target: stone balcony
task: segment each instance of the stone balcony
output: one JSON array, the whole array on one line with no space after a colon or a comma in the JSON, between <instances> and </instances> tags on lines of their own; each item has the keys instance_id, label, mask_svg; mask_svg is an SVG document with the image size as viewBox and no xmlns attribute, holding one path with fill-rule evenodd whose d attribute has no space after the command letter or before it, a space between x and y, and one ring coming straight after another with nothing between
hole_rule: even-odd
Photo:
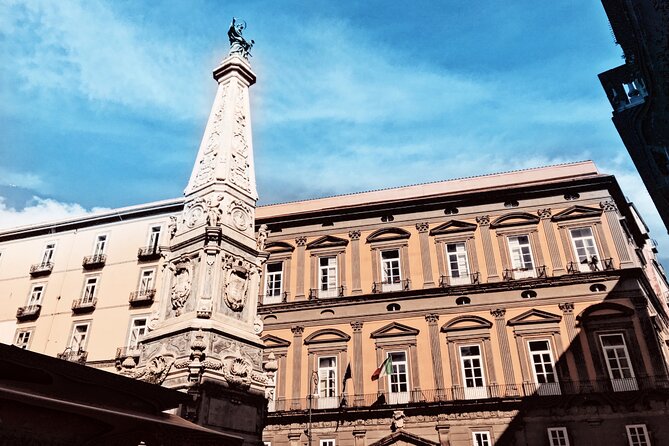
<instances>
[{"instance_id":1,"label":"stone balcony","mask_svg":"<svg viewBox=\"0 0 669 446\"><path fill-rule=\"evenodd\" d=\"M75 351L71 350L69 347L64 352L56 355L58 359L61 359L72 362L77 362L83 365L86 363L88 352L83 350Z\"/></svg>"},{"instance_id":2,"label":"stone balcony","mask_svg":"<svg viewBox=\"0 0 669 446\"><path fill-rule=\"evenodd\" d=\"M31 265L30 270L30 276L33 277L45 276L51 274L51 273L55 265L51 262L42 262L44 263L35 264Z\"/></svg>"},{"instance_id":3,"label":"stone balcony","mask_svg":"<svg viewBox=\"0 0 669 446\"><path fill-rule=\"evenodd\" d=\"M161 252L159 247L155 246L148 246L146 247L142 247L138 249L138 255L137 253L138 260L143 261L147 261L158 260L161 256Z\"/></svg>"},{"instance_id":4,"label":"stone balcony","mask_svg":"<svg viewBox=\"0 0 669 446\"><path fill-rule=\"evenodd\" d=\"M156 291L156 289L146 289L144 290L139 290L131 292L129 297L129 301L130 305L135 306L150 305L154 302Z\"/></svg>"},{"instance_id":5,"label":"stone balcony","mask_svg":"<svg viewBox=\"0 0 669 446\"><path fill-rule=\"evenodd\" d=\"M95 308L97 304L97 298L90 299L88 298L78 299L73 301L72 306L72 311L75 313L83 313L92 312Z\"/></svg>"},{"instance_id":6,"label":"stone balcony","mask_svg":"<svg viewBox=\"0 0 669 446\"><path fill-rule=\"evenodd\" d=\"M83 268L89 270L102 268L105 265L107 256L104 254L96 254L98 255L87 256L83 258L82 264Z\"/></svg>"},{"instance_id":7,"label":"stone balcony","mask_svg":"<svg viewBox=\"0 0 669 446\"><path fill-rule=\"evenodd\" d=\"M30 305L26 306L17 308L16 318L20 321L25 321L34 320L38 318L41 310L41 305Z\"/></svg>"}]
</instances>

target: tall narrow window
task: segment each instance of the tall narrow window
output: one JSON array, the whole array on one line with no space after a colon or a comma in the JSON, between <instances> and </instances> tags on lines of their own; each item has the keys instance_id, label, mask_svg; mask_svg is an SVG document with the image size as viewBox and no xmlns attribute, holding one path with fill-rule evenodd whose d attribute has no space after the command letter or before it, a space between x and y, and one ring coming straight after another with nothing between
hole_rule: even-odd
<instances>
[{"instance_id":1,"label":"tall narrow window","mask_svg":"<svg viewBox=\"0 0 669 446\"><path fill-rule=\"evenodd\" d=\"M600 269L599 262L600 261L596 246L594 237L591 228L580 228L570 230L573 245L579 266L579 270L583 272Z\"/></svg>"},{"instance_id":2,"label":"tall narrow window","mask_svg":"<svg viewBox=\"0 0 669 446\"><path fill-rule=\"evenodd\" d=\"M152 226L150 229L149 237L148 241L147 246L152 252L157 252L158 250L160 240L161 230L161 226L157 225L158 226Z\"/></svg>"},{"instance_id":3,"label":"tall narrow window","mask_svg":"<svg viewBox=\"0 0 669 446\"><path fill-rule=\"evenodd\" d=\"M48 243L45 247L43 254L41 263L42 265L46 265L52 263L53 257L55 250L55 243Z\"/></svg>"},{"instance_id":4,"label":"tall narrow window","mask_svg":"<svg viewBox=\"0 0 669 446\"><path fill-rule=\"evenodd\" d=\"M320 280L319 297L335 297L338 295L337 284L337 257L321 257L319 260L319 274Z\"/></svg>"},{"instance_id":5,"label":"tall narrow window","mask_svg":"<svg viewBox=\"0 0 669 446\"><path fill-rule=\"evenodd\" d=\"M383 291L397 291L402 289L400 266L400 254L399 250L381 251L381 259Z\"/></svg>"},{"instance_id":6,"label":"tall narrow window","mask_svg":"<svg viewBox=\"0 0 669 446\"><path fill-rule=\"evenodd\" d=\"M548 428L548 432L549 444L551 446L570 446L570 445L567 433L567 429L564 427L558 427L554 428Z\"/></svg>"},{"instance_id":7,"label":"tall narrow window","mask_svg":"<svg viewBox=\"0 0 669 446\"><path fill-rule=\"evenodd\" d=\"M622 334L618 333L616 334L608 334L599 336L611 382L614 391L623 391L638 390L638 385L630 361L628 351Z\"/></svg>"},{"instance_id":8,"label":"tall narrow window","mask_svg":"<svg viewBox=\"0 0 669 446\"><path fill-rule=\"evenodd\" d=\"M98 281L98 277L91 277L86 279L85 285L82 298L82 303L88 303L93 302L96 296L97 287Z\"/></svg>"},{"instance_id":9,"label":"tall narrow window","mask_svg":"<svg viewBox=\"0 0 669 446\"><path fill-rule=\"evenodd\" d=\"M470 283L469 274L468 258L467 256L465 243L454 243L445 245L446 247L450 279L450 284L455 285Z\"/></svg>"},{"instance_id":10,"label":"tall narrow window","mask_svg":"<svg viewBox=\"0 0 669 446\"><path fill-rule=\"evenodd\" d=\"M335 357L322 357L318 359L318 374L319 378L318 391L318 408L334 408L338 406L337 401L337 362Z\"/></svg>"},{"instance_id":11,"label":"tall narrow window","mask_svg":"<svg viewBox=\"0 0 669 446\"><path fill-rule=\"evenodd\" d=\"M472 433L473 437L473 445L476 446L492 446L491 438L490 437L490 433L487 431L477 431Z\"/></svg>"},{"instance_id":12,"label":"tall narrow window","mask_svg":"<svg viewBox=\"0 0 669 446\"><path fill-rule=\"evenodd\" d=\"M129 336L127 345L128 349L132 350L137 349L140 339L146 334L147 330L147 317L138 317L133 319L132 318Z\"/></svg>"},{"instance_id":13,"label":"tall narrow window","mask_svg":"<svg viewBox=\"0 0 669 446\"><path fill-rule=\"evenodd\" d=\"M471 399L488 398L488 393L485 384L485 379L483 371L483 359L481 353L481 349L479 345L468 345L464 346L460 346L460 354L465 399Z\"/></svg>"},{"instance_id":14,"label":"tall narrow window","mask_svg":"<svg viewBox=\"0 0 669 446\"><path fill-rule=\"evenodd\" d=\"M640 424L636 425L627 425L626 427L629 445L630 446L650 446L651 444L649 438L648 432L645 424Z\"/></svg>"},{"instance_id":15,"label":"tall narrow window","mask_svg":"<svg viewBox=\"0 0 669 446\"><path fill-rule=\"evenodd\" d=\"M16 339L14 344L18 347L24 349L28 349L29 347L30 340L32 335L32 330L22 330L17 333Z\"/></svg>"},{"instance_id":16,"label":"tall narrow window","mask_svg":"<svg viewBox=\"0 0 669 446\"><path fill-rule=\"evenodd\" d=\"M155 289L154 284L154 280L155 270L151 269L152 270L143 270L141 273L139 288L140 295L143 295L148 293Z\"/></svg>"},{"instance_id":17,"label":"tall narrow window","mask_svg":"<svg viewBox=\"0 0 669 446\"><path fill-rule=\"evenodd\" d=\"M534 265L530 245L529 238L527 235L508 237L509 250L511 259L512 268L514 272L514 278L519 278L534 277Z\"/></svg>"},{"instance_id":18,"label":"tall narrow window","mask_svg":"<svg viewBox=\"0 0 669 446\"><path fill-rule=\"evenodd\" d=\"M73 330L69 345L68 345L71 352L76 354L77 353L86 351L86 348L89 326L88 322L84 324L74 324Z\"/></svg>"},{"instance_id":19,"label":"tall narrow window","mask_svg":"<svg viewBox=\"0 0 669 446\"><path fill-rule=\"evenodd\" d=\"M283 274L283 262L275 262L273 263L268 263L266 267L266 282L264 304L276 303L280 303L282 300L283 282L282 278Z\"/></svg>"},{"instance_id":20,"label":"tall narrow window","mask_svg":"<svg viewBox=\"0 0 669 446\"><path fill-rule=\"evenodd\" d=\"M33 285L29 296L28 305L29 308L32 308L38 305L41 305L42 298L44 290L44 285Z\"/></svg>"},{"instance_id":21,"label":"tall narrow window","mask_svg":"<svg viewBox=\"0 0 669 446\"><path fill-rule=\"evenodd\" d=\"M107 240L107 236L106 234L102 234L97 236L95 244L94 249L93 255L96 257L103 255L105 252Z\"/></svg>"},{"instance_id":22,"label":"tall narrow window","mask_svg":"<svg viewBox=\"0 0 669 446\"><path fill-rule=\"evenodd\" d=\"M540 395L558 395L561 393L554 367L554 362L549 340L536 340L528 342L529 354L535 380L537 386L536 393Z\"/></svg>"},{"instance_id":23,"label":"tall narrow window","mask_svg":"<svg viewBox=\"0 0 669 446\"><path fill-rule=\"evenodd\" d=\"M389 388L389 400L390 404L404 404L409 402L409 395L408 372L406 352L402 351L400 352L391 352L387 354L391 357L392 369L392 373L388 376Z\"/></svg>"}]
</instances>

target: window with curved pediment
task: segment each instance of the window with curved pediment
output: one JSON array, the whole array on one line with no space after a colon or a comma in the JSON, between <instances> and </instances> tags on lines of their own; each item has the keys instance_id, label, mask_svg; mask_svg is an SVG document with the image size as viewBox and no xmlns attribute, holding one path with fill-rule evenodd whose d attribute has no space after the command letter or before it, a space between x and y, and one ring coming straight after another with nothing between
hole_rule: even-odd
<instances>
[{"instance_id":1,"label":"window with curved pediment","mask_svg":"<svg viewBox=\"0 0 669 446\"><path fill-rule=\"evenodd\" d=\"M339 399L339 382L348 361L347 354L347 347L351 336L338 329L328 328L316 331L305 338L303 342L307 347L309 358L308 362L309 372L308 376L312 376L314 370L318 376L315 392L317 396L316 407L323 409L338 407Z\"/></svg>"},{"instance_id":2,"label":"window with curved pediment","mask_svg":"<svg viewBox=\"0 0 669 446\"><path fill-rule=\"evenodd\" d=\"M345 252L349 241L338 237L328 235L315 240L308 244L305 248L311 252L311 285L309 295L309 299L339 297L344 296L345 286Z\"/></svg>"},{"instance_id":3,"label":"window with curved pediment","mask_svg":"<svg viewBox=\"0 0 669 446\"><path fill-rule=\"evenodd\" d=\"M372 293L401 291L410 289L410 276L408 254L408 240L411 235L408 231L400 228L384 228L375 231L367 237L366 242L370 245L372 253L372 268L374 280L372 288Z\"/></svg>"},{"instance_id":4,"label":"window with curved pediment","mask_svg":"<svg viewBox=\"0 0 669 446\"><path fill-rule=\"evenodd\" d=\"M540 245L537 226L540 220L538 216L523 212L512 212L501 216L491 222L490 227L496 230L503 267L503 276L505 280L514 280L538 277L546 277L547 273Z\"/></svg>"}]
</instances>

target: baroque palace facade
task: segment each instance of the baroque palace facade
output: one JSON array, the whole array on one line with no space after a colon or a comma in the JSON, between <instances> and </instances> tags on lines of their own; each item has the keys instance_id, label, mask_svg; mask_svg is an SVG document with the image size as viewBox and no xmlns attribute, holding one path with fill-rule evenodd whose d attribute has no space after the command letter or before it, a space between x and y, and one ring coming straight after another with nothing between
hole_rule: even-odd
<instances>
[{"instance_id":1,"label":"baroque palace facade","mask_svg":"<svg viewBox=\"0 0 669 446\"><path fill-rule=\"evenodd\" d=\"M185 198L120 209L107 213L0 232L0 341L130 377L160 369L153 382L189 390L188 382L208 377L224 387L264 389L268 413L235 403L243 395L232 393L222 401L214 395L189 416L202 424L254 437L247 419L263 418L263 439L272 446L376 446L398 444L457 446L526 445L669 445L666 418L669 413L667 284L645 226L611 175L599 173L591 161L254 208L255 195L247 88L256 80L246 60L232 56L214 71L219 89ZM371 377L380 364L386 365L378 380ZM211 163L216 155L228 161ZM218 151L209 149L220 139Z\"/></svg>"}]
</instances>

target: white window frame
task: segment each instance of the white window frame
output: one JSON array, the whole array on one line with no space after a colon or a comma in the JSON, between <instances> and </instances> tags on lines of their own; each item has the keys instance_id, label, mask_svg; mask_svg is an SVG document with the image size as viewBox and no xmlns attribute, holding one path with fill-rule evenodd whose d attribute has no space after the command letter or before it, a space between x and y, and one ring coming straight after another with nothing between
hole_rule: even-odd
<instances>
[{"instance_id":1,"label":"white window frame","mask_svg":"<svg viewBox=\"0 0 669 446\"><path fill-rule=\"evenodd\" d=\"M81 352L85 352L88 344L91 322L75 322L73 325L69 342L68 347L72 354L77 354ZM83 339L78 341L76 339L76 335L83 333ZM82 332L78 332L77 329L79 327L86 327L86 330ZM78 349L73 348L77 344Z\"/></svg>"},{"instance_id":2,"label":"white window frame","mask_svg":"<svg viewBox=\"0 0 669 446\"><path fill-rule=\"evenodd\" d=\"M28 295L27 307L31 309L38 305L42 305L42 301L43 301L46 288L46 283L36 283L31 286L31 289ZM40 291L36 290L36 288L40 288ZM33 298L36 296L37 294L37 298Z\"/></svg>"},{"instance_id":3,"label":"white window frame","mask_svg":"<svg viewBox=\"0 0 669 446\"><path fill-rule=\"evenodd\" d=\"M336 356L322 356L317 358L318 374L318 409L330 408L334 408L338 407L338 375L337 370L338 362ZM322 366L320 362L326 360L332 360L334 365Z\"/></svg>"},{"instance_id":4,"label":"white window frame","mask_svg":"<svg viewBox=\"0 0 669 446\"><path fill-rule=\"evenodd\" d=\"M384 292L391 291L402 291L402 273L401 250L400 248L395 248L393 249L384 249L379 251L381 269L382 289ZM389 253L394 252L398 256L388 259L384 259L384 253ZM394 274L396 269L397 275Z\"/></svg>"},{"instance_id":5,"label":"white window frame","mask_svg":"<svg viewBox=\"0 0 669 446\"><path fill-rule=\"evenodd\" d=\"M156 289L156 268L147 268L140 271L139 280L137 290L140 294L148 292L148 291ZM146 285L145 277L148 273L150 276L150 284Z\"/></svg>"},{"instance_id":6,"label":"white window frame","mask_svg":"<svg viewBox=\"0 0 669 446\"><path fill-rule=\"evenodd\" d=\"M45 243L42 253L42 257L39 265L46 265L53 262L54 257L57 244L55 241Z\"/></svg>"},{"instance_id":7,"label":"white window frame","mask_svg":"<svg viewBox=\"0 0 669 446\"><path fill-rule=\"evenodd\" d=\"M569 233L574 251L574 255L580 272L588 272L595 269L591 267L592 261L592 257L596 256L598 262L594 265L599 269L601 269L601 258L598 251L597 244L592 228L588 226L583 227L570 228ZM583 260L579 255L578 250L579 249L576 244L577 240L582 241L588 240L590 238L592 242L592 246L586 246L584 241L582 249L586 250L586 256ZM590 231L590 236L586 236L574 237L574 231L581 231L586 230ZM586 262L582 263L584 259Z\"/></svg>"},{"instance_id":8,"label":"white window frame","mask_svg":"<svg viewBox=\"0 0 669 446\"><path fill-rule=\"evenodd\" d=\"M99 276L89 276L84 278L84 283L83 290L81 298L81 303L92 303L97 297L99 285Z\"/></svg>"},{"instance_id":9,"label":"white window frame","mask_svg":"<svg viewBox=\"0 0 669 446\"><path fill-rule=\"evenodd\" d=\"M150 316L146 315L132 317L130 321L126 346L128 350L137 350L139 342L144 335L148 332L148 322ZM141 321L139 320L144 320L144 325L139 327L135 326L136 321ZM143 333L137 333L143 329Z\"/></svg>"},{"instance_id":10,"label":"white window frame","mask_svg":"<svg viewBox=\"0 0 669 446\"><path fill-rule=\"evenodd\" d=\"M507 241L513 276L516 279L536 277L536 265L532 250L530 234L511 235L507 237ZM529 254L530 265L529 268L524 258L524 257ZM520 244L520 238L523 237L527 239L527 243ZM523 252L523 248L527 248L527 252Z\"/></svg>"},{"instance_id":11,"label":"white window frame","mask_svg":"<svg viewBox=\"0 0 669 446\"><path fill-rule=\"evenodd\" d=\"M336 440L334 439L321 439L319 442L319 446L336 446Z\"/></svg>"},{"instance_id":12,"label":"white window frame","mask_svg":"<svg viewBox=\"0 0 669 446\"><path fill-rule=\"evenodd\" d=\"M528 357L536 386L536 393L539 395L560 395L561 391L550 339L543 338L539 339L527 339L527 345ZM531 343L545 342L548 345L546 349L533 351ZM543 371L541 375L546 377L552 376L552 381L546 379L544 383L539 377L537 370L538 364ZM546 370L546 365L550 365L551 370L550 373ZM539 358L535 357L539 354Z\"/></svg>"},{"instance_id":13,"label":"white window frame","mask_svg":"<svg viewBox=\"0 0 669 446\"><path fill-rule=\"evenodd\" d=\"M471 283L466 242L454 242L452 243L445 243L444 246L449 277L449 284L454 285L459 285ZM450 252L448 247L454 247L454 251ZM452 267L455 263L456 269Z\"/></svg>"},{"instance_id":14,"label":"white window frame","mask_svg":"<svg viewBox=\"0 0 669 446\"><path fill-rule=\"evenodd\" d=\"M95 257L103 255L106 253L106 248L109 238L108 233L100 233L96 235L95 240L93 247L93 256Z\"/></svg>"},{"instance_id":15,"label":"white window frame","mask_svg":"<svg viewBox=\"0 0 669 446\"><path fill-rule=\"evenodd\" d=\"M149 226L146 247L153 252L157 252L160 245L160 240L162 236L163 228L162 224L153 224ZM157 229L157 231L153 230Z\"/></svg>"},{"instance_id":16,"label":"white window frame","mask_svg":"<svg viewBox=\"0 0 669 446\"><path fill-rule=\"evenodd\" d=\"M319 298L330 298L338 296L338 268L337 255L333 256L322 256L318 258L318 294ZM322 265L322 260L327 260L328 264L326 265Z\"/></svg>"},{"instance_id":17,"label":"white window frame","mask_svg":"<svg viewBox=\"0 0 669 446\"><path fill-rule=\"evenodd\" d=\"M626 425L626 430L629 446L651 446L650 438L648 432L646 424L636 424L634 425Z\"/></svg>"},{"instance_id":18,"label":"white window frame","mask_svg":"<svg viewBox=\"0 0 669 446\"><path fill-rule=\"evenodd\" d=\"M465 399L476 399L487 398L489 397L488 390L486 383L485 363L483 355L483 350L481 344L463 344L458 346L458 352L460 360L460 368L462 376L462 384L464 391L464 395ZM478 360L481 377L474 376L468 378L466 372L468 368L473 370L476 368L473 364L469 366L465 365L467 360L471 361ZM471 348L474 347L478 348L479 354L463 356L463 348ZM473 385L468 385L468 380L472 380ZM476 380L480 380L481 385L477 385Z\"/></svg>"},{"instance_id":19,"label":"white window frame","mask_svg":"<svg viewBox=\"0 0 669 446\"><path fill-rule=\"evenodd\" d=\"M473 446L493 446L491 435L489 431L472 431L472 442Z\"/></svg>"},{"instance_id":20,"label":"white window frame","mask_svg":"<svg viewBox=\"0 0 669 446\"><path fill-rule=\"evenodd\" d=\"M263 301L264 304L280 303L282 302L284 286L284 261L279 261L275 262L268 262L265 266L265 281ZM280 264L280 271L269 272L269 265L276 265ZM276 281L277 276L279 280L278 293L277 292ZM274 286L270 289L270 283Z\"/></svg>"},{"instance_id":21,"label":"white window frame","mask_svg":"<svg viewBox=\"0 0 669 446\"><path fill-rule=\"evenodd\" d=\"M547 433L549 441L549 446L570 446L567 428L565 427L554 427L547 429Z\"/></svg>"},{"instance_id":22,"label":"white window frame","mask_svg":"<svg viewBox=\"0 0 669 446\"><path fill-rule=\"evenodd\" d=\"M33 338L34 328L30 328L26 329L20 329L16 331L14 345L20 348L28 350L30 349L30 344ZM27 336L27 340L22 339Z\"/></svg>"},{"instance_id":23,"label":"white window frame","mask_svg":"<svg viewBox=\"0 0 669 446\"><path fill-rule=\"evenodd\" d=\"M619 333L602 333L598 335L604 359L614 392L623 391L638 390L638 384L636 379L634 370L626 343L624 335ZM614 346L604 346L603 337L619 337L623 344ZM627 361L630 376L624 376L625 367L620 367L620 359L623 357L618 355L622 351L624 354L624 359ZM614 353L615 359L619 366L616 370L612 369L608 354L609 351ZM614 377L618 372L622 377Z\"/></svg>"},{"instance_id":24,"label":"white window frame","mask_svg":"<svg viewBox=\"0 0 669 446\"><path fill-rule=\"evenodd\" d=\"M389 404L407 404L410 400L410 386L409 367L408 352L404 350L396 350L387 352L386 357L399 354L404 355L404 360L392 360L392 373L387 377L389 400ZM397 387L397 390L393 391L393 386ZM406 387L406 390L401 390L402 386ZM397 382L393 383L394 377Z\"/></svg>"}]
</instances>

